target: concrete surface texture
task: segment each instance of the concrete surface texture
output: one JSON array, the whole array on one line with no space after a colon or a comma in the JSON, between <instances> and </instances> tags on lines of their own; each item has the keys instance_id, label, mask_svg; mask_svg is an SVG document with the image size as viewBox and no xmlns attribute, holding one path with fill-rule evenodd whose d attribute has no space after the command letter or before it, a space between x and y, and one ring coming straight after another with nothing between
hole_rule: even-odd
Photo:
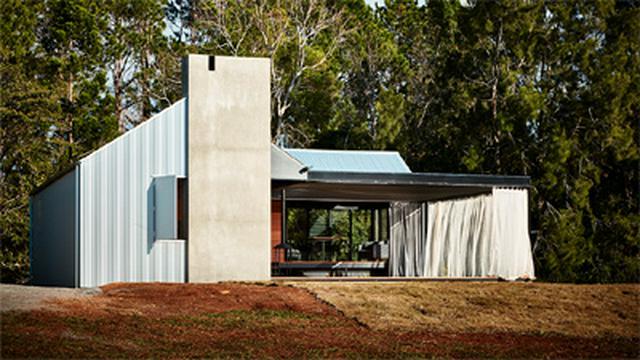
<instances>
[{"instance_id":1,"label":"concrete surface texture","mask_svg":"<svg viewBox=\"0 0 640 360\"><path fill-rule=\"evenodd\" d=\"M185 88L188 99L188 174L189 188L188 205L189 211L188 282L211 282L231 280L265 280L270 278L269 236L270 232L270 153L271 149L270 132L270 61L265 58L239 58L197 55L189 55L185 60L184 68L186 78Z\"/></svg>"},{"instance_id":2,"label":"concrete surface texture","mask_svg":"<svg viewBox=\"0 0 640 360\"><path fill-rule=\"evenodd\" d=\"M0 284L0 311L25 310L31 310L46 307L51 308L50 300L77 298L95 295L102 293L100 288L69 288L51 287L31 286L7 284Z\"/></svg>"}]
</instances>

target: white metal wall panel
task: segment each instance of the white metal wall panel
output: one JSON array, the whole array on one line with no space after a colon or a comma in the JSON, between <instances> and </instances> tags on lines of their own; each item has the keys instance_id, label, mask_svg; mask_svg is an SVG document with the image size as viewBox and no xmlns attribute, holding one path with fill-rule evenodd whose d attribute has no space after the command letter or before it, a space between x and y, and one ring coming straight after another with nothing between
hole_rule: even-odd
<instances>
[{"instance_id":1,"label":"white metal wall panel","mask_svg":"<svg viewBox=\"0 0 640 360\"><path fill-rule=\"evenodd\" d=\"M182 240L168 241L153 241L153 189L152 185L153 177L168 175L187 176L186 157L186 129L185 98L170 107L96 151L80 161L80 286L85 287L99 286L111 282L143 282L152 281L185 282L186 243Z\"/></svg>"}]
</instances>

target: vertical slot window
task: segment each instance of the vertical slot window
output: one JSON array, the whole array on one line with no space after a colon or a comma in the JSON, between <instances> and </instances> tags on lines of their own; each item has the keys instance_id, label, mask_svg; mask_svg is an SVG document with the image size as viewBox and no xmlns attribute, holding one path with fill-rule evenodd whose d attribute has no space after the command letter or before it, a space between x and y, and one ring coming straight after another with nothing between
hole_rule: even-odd
<instances>
[{"instance_id":1,"label":"vertical slot window","mask_svg":"<svg viewBox=\"0 0 640 360\"><path fill-rule=\"evenodd\" d=\"M177 185L177 234L179 239L188 239L187 213L187 198L188 184L186 178L178 178Z\"/></svg>"},{"instance_id":2,"label":"vertical slot window","mask_svg":"<svg viewBox=\"0 0 640 360\"><path fill-rule=\"evenodd\" d=\"M153 188L154 238L156 240L170 240L179 239L180 231L180 227L184 225L184 220L186 215L184 210L184 196L180 195L179 189L184 188L184 185L178 185L182 182L175 175L155 177L153 181Z\"/></svg>"}]
</instances>

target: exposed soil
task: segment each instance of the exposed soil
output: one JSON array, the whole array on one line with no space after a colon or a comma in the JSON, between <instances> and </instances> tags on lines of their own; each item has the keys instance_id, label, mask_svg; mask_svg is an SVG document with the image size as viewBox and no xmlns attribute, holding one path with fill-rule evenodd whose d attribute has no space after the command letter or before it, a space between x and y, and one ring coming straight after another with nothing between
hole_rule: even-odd
<instances>
[{"instance_id":1,"label":"exposed soil","mask_svg":"<svg viewBox=\"0 0 640 360\"><path fill-rule=\"evenodd\" d=\"M486 333L468 332L437 332L416 328L377 329L359 323L305 289L271 284L247 284L226 283L209 285L187 284L117 284L103 287L103 293L96 296L56 301L56 307L49 310L38 309L27 312L10 311L2 313L1 358L29 357L66 358L142 357L289 358L328 358L487 357L639 357L638 338L617 336L593 337L497 332Z\"/></svg>"}]
</instances>

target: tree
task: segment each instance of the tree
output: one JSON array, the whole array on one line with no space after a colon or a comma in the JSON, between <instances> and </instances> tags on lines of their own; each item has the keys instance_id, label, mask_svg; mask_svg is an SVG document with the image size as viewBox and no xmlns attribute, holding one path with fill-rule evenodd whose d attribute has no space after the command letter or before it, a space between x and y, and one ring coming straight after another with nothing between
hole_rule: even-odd
<instances>
[{"instance_id":1,"label":"tree","mask_svg":"<svg viewBox=\"0 0 640 360\"><path fill-rule=\"evenodd\" d=\"M50 135L51 130L61 126L61 109L55 94L51 92L47 84L36 76L41 54L37 42L37 27L38 15L42 9L42 4L36 1L4 1L0 6L0 27L2 35L0 39L0 77L3 85L0 90L0 281L23 282L27 280L29 256L28 252L29 226L29 195L36 186L46 180L58 167L58 160L64 149Z\"/></svg>"},{"instance_id":2,"label":"tree","mask_svg":"<svg viewBox=\"0 0 640 360\"><path fill-rule=\"evenodd\" d=\"M309 144L309 139L297 127L297 120L291 117L290 110L293 104L293 95L299 87L305 75L322 70L343 41L348 29L341 8L332 8L326 0L282 1L259 0L249 5L242 1L221 1L203 2L196 11L197 15L196 25L198 33L195 37L199 46L207 52L215 52L237 56L243 55L271 57L273 131L275 139L283 139L287 132L290 141L300 145Z\"/></svg>"},{"instance_id":3,"label":"tree","mask_svg":"<svg viewBox=\"0 0 640 360\"><path fill-rule=\"evenodd\" d=\"M107 69L111 79L110 92L113 99L115 116L121 133L147 119L160 108L170 105L173 99L160 90L156 83L156 79L163 76L158 68L161 57L157 56L168 49L167 40L162 34L165 27L163 9L161 3L156 0L135 1L129 0L111 0L104 3L104 9L107 19L107 28L105 34L105 54Z\"/></svg>"},{"instance_id":4,"label":"tree","mask_svg":"<svg viewBox=\"0 0 640 360\"><path fill-rule=\"evenodd\" d=\"M368 148L383 149L395 147L405 116L405 98L401 95L402 84L408 73L408 64L402 56L391 34L374 14L373 10L361 1L353 1L348 3L346 14L353 27L360 30L349 33L345 42L340 49L336 60L339 66L340 96L328 131L319 140L320 146L344 148Z\"/></svg>"},{"instance_id":5,"label":"tree","mask_svg":"<svg viewBox=\"0 0 640 360\"><path fill-rule=\"evenodd\" d=\"M557 281L635 281L640 276L638 214L638 139L637 106L638 42L640 38L637 23L639 9L624 2L527 3L507 1L478 3L467 9L455 3L433 2L421 7L412 1L390 1L378 12L410 65L411 72L403 92L408 110L401 136L402 147L414 170L460 171L532 175L532 225L539 230L534 247L537 267L542 278Z\"/></svg>"},{"instance_id":6,"label":"tree","mask_svg":"<svg viewBox=\"0 0 640 360\"><path fill-rule=\"evenodd\" d=\"M39 26L38 41L44 51L46 62L44 72L50 86L58 92L65 117L65 126L57 129L54 133L69 142L68 158L71 160L81 154L96 147L103 139L113 137L117 132L113 125L114 115L107 111L111 99L106 96L106 75L104 70L100 67L103 61L102 53L104 44L101 38L105 28L105 17L95 0L74 0L70 1L52 0L45 3Z\"/></svg>"},{"instance_id":7,"label":"tree","mask_svg":"<svg viewBox=\"0 0 640 360\"><path fill-rule=\"evenodd\" d=\"M540 188L538 210L542 219L542 239L538 259L544 278L557 281L605 282L616 281L637 281L640 275L640 238L638 210L638 160L638 87L640 31L637 25L640 10L622 3L604 2L600 3L577 3L570 7L548 4L545 9L549 43L553 44L543 55L543 64L540 82L545 98L543 109L535 124L539 130L535 145L538 164L534 177L536 185Z\"/></svg>"},{"instance_id":8,"label":"tree","mask_svg":"<svg viewBox=\"0 0 640 360\"><path fill-rule=\"evenodd\" d=\"M431 2L427 5L420 6L415 0L386 1L385 7L378 9L378 16L392 35L401 55L406 63L406 71L402 79L398 80L399 90L405 100L405 114L398 140L399 147L407 158L411 168L424 171L461 171L459 149L462 143L456 139L462 132L460 114L464 114L470 106L469 94L463 89L466 80L455 79L459 70L455 64L460 55L456 40L460 33L458 29L460 6L455 2Z\"/></svg>"}]
</instances>

